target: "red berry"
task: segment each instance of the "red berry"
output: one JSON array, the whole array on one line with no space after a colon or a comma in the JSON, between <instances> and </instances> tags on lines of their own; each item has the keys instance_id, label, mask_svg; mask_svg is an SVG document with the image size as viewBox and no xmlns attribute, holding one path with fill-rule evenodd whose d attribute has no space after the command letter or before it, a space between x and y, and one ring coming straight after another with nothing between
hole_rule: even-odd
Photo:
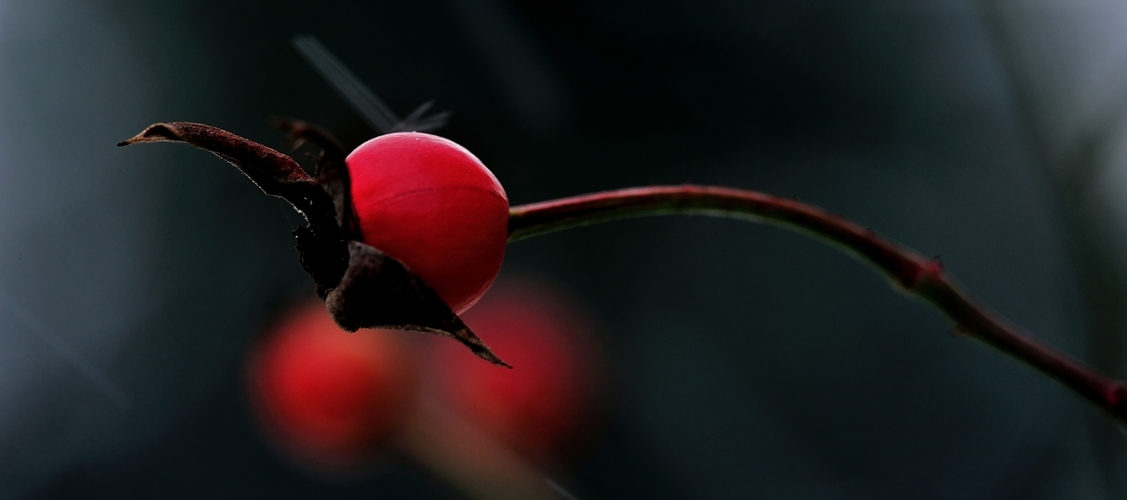
<instances>
[{"instance_id":1,"label":"red berry","mask_svg":"<svg viewBox=\"0 0 1127 500\"><path fill-rule=\"evenodd\" d=\"M351 334L338 329L322 303L317 302L294 312L256 346L248 367L250 397L257 414L269 434L283 448L307 465L345 468L362 462L398 429L410 407L415 389L415 373L410 351L396 338L401 332L364 330Z\"/></svg>"},{"instance_id":2,"label":"red berry","mask_svg":"<svg viewBox=\"0 0 1127 500\"><path fill-rule=\"evenodd\" d=\"M501 266L507 241L508 201L504 190L494 175L470 152L452 141L430 134L410 132L381 135L361 145L347 157L352 197L363 241L403 263L433 289L457 313L462 313L478 301L491 285Z\"/></svg>"},{"instance_id":3,"label":"red berry","mask_svg":"<svg viewBox=\"0 0 1127 500\"><path fill-rule=\"evenodd\" d=\"M433 357L427 365L430 382L448 407L532 461L542 464L553 462L565 455L588 430L599 378L597 358L589 325L575 309L557 294L542 286L522 282L499 286L464 316L465 322L513 365L511 370L484 363L458 346L448 342L431 343Z\"/></svg>"}]
</instances>

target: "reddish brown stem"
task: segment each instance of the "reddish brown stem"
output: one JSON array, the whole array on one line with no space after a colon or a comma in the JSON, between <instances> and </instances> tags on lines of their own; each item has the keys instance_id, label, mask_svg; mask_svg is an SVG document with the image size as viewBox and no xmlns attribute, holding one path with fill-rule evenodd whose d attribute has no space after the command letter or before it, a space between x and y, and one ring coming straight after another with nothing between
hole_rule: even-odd
<instances>
[{"instance_id":1,"label":"reddish brown stem","mask_svg":"<svg viewBox=\"0 0 1127 500\"><path fill-rule=\"evenodd\" d=\"M956 324L956 328L997 348L1053 378L1122 421L1127 422L1127 385L1095 370L1032 336L975 301L948 276L939 263L855 223L807 204L752 191L718 187L685 185L636 188L597 193L513 207L510 212L509 242L567 228L624 218L657 215L695 214L737 218L774 224L815 236L874 266L890 278L896 288L916 296L936 307Z\"/></svg>"}]
</instances>

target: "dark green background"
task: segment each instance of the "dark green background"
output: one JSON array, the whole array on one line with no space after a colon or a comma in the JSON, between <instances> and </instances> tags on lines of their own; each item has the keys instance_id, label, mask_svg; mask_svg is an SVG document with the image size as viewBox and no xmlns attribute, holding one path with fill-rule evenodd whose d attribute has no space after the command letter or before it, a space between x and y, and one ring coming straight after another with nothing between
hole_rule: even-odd
<instances>
[{"instance_id":1,"label":"dark green background","mask_svg":"<svg viewBox=\"0 0 1127 500\"><path fill-rule=\"evenodd\" d=\"M359 484L327 484L289 469L259 440L243 402L241 364L248 341L290 301L311 292L288 233L299 217L208 153L171 145L118 150L112 145L155 121L205 121L280 149L282 136L265 124L269 116L294 116L324 125L352 146L373 135L288 44L297 34L315 34L401 114L430 99L454 114L442 134L468 147L495 172L515 204L625 186L694 182L763 190L823 206L940 259L971 291L1000 312L1061 348L1116 370L1120 344L1086 332L1095 323L1085 280L1116 275L1077 271L1091 261L1073 227L1085 216L1102 222L1093 246L1115 249L1114 212L1071 210L1051 167L1042 139L1077 140L1059 128L1029 126L1071 116L1065 100L1033 70L1070 54L1036 52L1036 47L1074 47L1078 31L1022 29L1020 15L970 2L844 2L427 0L415 2L165 1L8 0L0 2L0 279L5 301L0 320L0 497L71 498L458 498L425 473L400 463ZM665 218L611 223L511 245L502 275L534 275L576 296L598 321L609 364L610 403L602 433L585 458L556 477L580 498L962 499L1113 498L1117 493L1119 434L1105 417L1048 379L976 342L958 338L930 308L899 295L864 265L801 235L731 220ZM99 368L128 398L117 402L82 374L82 361ZM1058 13L1030 6L1021 15L1052 20ZM1102 156L1087 162L1115 166Z\"/></svg>"}]
</instances>

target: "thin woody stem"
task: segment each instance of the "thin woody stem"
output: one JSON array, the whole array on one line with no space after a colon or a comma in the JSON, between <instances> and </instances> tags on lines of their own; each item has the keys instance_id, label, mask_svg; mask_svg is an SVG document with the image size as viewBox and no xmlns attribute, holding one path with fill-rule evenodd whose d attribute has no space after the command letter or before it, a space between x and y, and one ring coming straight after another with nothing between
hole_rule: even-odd
<instances>
[{"instance_id":1,"label":"thin woody stem","mask_svg":"<svg viewBox=\"0 0 1127 500\"><path fill-rule=\"evenodd\" d=\"M1127 385L1095 370L1030 335L974 300L946 274L938 260L928 258L851 221L806 204L753 191L716 187L686 185L636 188L597 193L513 207L510 212L509 242L563 229L624 218L658 215L705 215L736 218L769 223L815 236L874 266L890 278L894 287L916 296L937 308L955 323L957 329L1009 354L1053 378L1122 421L1127 422Z\"/></svg>"}]
</instances>

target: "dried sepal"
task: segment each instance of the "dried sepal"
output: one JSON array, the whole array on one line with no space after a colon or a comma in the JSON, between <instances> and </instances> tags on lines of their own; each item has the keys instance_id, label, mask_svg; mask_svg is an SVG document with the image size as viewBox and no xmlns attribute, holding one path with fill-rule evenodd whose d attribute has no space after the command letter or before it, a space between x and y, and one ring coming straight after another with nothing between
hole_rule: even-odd
<instances>
[{"instance_id":1,"label":"dried sepal","mask_svg":"<svg viewBox=\"0 0 1127 500\"><path fill-rule=\"evenodd\" d=\"M344 237L336 219L336 211L332 197L291 158L271 148L210 125L188 122L170 122L151 125L135 137L117 144L123 146L140 143L159 142L182 142L213 153L232 164L268 195L279 197L287 201L307 219L309 226L293 230L302 266L313 278L318 295L324 298L339 281L348 265L348 255Z\"/></svg>"},{"instance_id":2,"label":"dried sepal","mask_svg":"<svg viewBox=\"0 0 1127 500\"><path fill-rule=\"evenodd\" d=\"M502 366L509 366L501 360L475 335L434 291L396 259L390 257L373 247L357 241L349 241L350 265L339 285L328 296L326 303L334 320L345 330L354 331L360 328L390 328L435 333L457 340L483 359ZM382 307L369 307L379 303Z\"/></svg>"},{"instance_id":3,"label":"dried sepal","mask_svg":"<svg viewBox=\"0 0 1127 500\"><path fill-rule=\"evenodd\" d=\"M135 137L121 142L118 146L155 142L182 142L213 153L235 166L267 194L283 198L308 217L313 214L306 213L310 203L318 191L316 182L291 158L270 148L213 126L189 122L170 122L151 125Z\"/></svg>"},{"instance_id":4,"label":"dried sepal","mask_svg":"<svg viewBox=\"0 0 1127 500\"><path fill-rule=\"evenodd\" d=\"M316 159L316 167L314 176L322 189L333 199L339 225L343 231L346 239L359 239L357 220L352 203L345 151L338 141L329 132L318 126L304 121L286 118L278 118L271 121L273 126L287 133L287 142L292 150L296 150L307 143L321 149Z\"/></svg>"}]
</instances>

